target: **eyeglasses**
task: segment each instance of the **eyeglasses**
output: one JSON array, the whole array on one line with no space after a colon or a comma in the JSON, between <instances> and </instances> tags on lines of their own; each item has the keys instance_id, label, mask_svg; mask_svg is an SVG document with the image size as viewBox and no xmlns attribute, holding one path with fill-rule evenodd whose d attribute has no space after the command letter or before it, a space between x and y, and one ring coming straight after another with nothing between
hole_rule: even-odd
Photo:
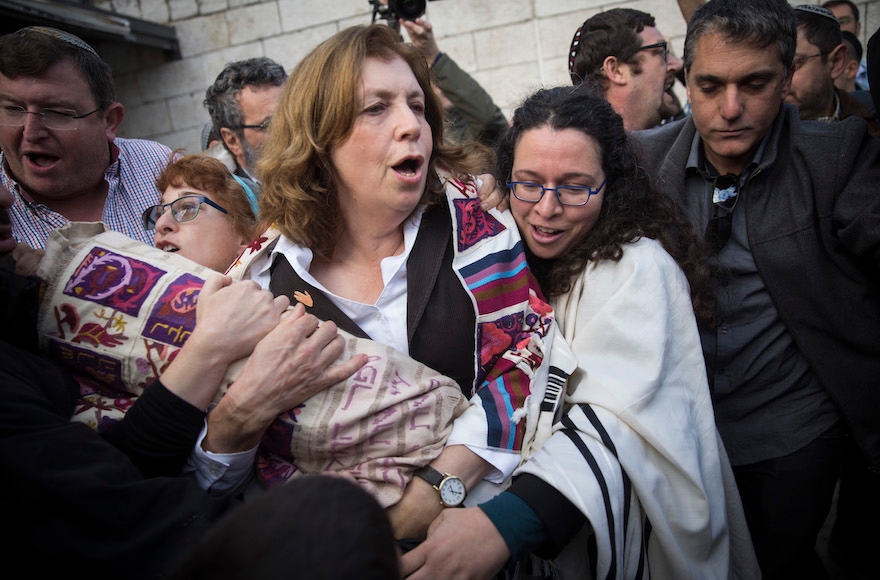
<instances>
[{"instance_id":1,"label":"eyeglasses","mask_svg":"<svg viewBox=\"0 0 880 580\"><path fill-rule=\"evenodd\" d=\"M101 107L82 115L77 115L76 111L63 109L43 109L36 111L29 111L22 107L18 106L7 105L0 107L0 125L15 127L24 126L27 115L37 115L44 127L55 130L66 131L72 131L78 129L78 120L89 116L99 111Z\"/></svg>"},{"instance_id":2,"label":"eyeglasses","mask_svg":"<svg viewBox=\"0 0 880 580\"><path fill-rule=\"evenodd\" d=\"M266 131L268 128L272 117L267 117L263 122L259 124L241 125L229 128L233 129L250 129L260 131Z\"/></svg>"},{"instance_id":3,"label":"eyeglasses","mask_svg":"<svg viewBox=\"0 0 880 580\"><path fill-rule=\"evenodd\" d=\"M669 49L667 41L663 41L657 43L640 47L637 51L644 51L658 48L662 49L663 53L663 61L668 62Z\"/></svg>"},{"instance_id":4,"label":"eyeglasses","mask_svg":"<svg viewBox=\"0 0 880 580\"><path fill-rule=\"evenodd\" d=\"M225 214L228 214L227 210L204 196L198 195L189 195L178 198L171 203L155 205L147 208L142 215L142 222L145 230L154 230L158 219L166 212L166 208L170 208L172 218L179 223L190 221L197 217L201 204L205 203Z\"/></svg>"},{"instance_id":5,"label":"eyeglasses","mask_svg":"<svg viewBox=\"0 0 880 580\"><path fill-rule=\"evenodd\" d=\"M600 185L595 189L585 186L561 186L554 188L545 187L539 183L516 181L506 183L508 188L518 200L530 203L536 203L540 201L546 191L553 191L560 204L567 206L582 206L587 204L591 196L599 193L607 181L607 176Z\"/></svg>"},{"instance_id":6,"label":"eyeglasses","mask_svg":"<svg viewBox=\"0 0 880 580\"><path fill-rule=\"evenodd\" d=\"M804 65L807 60L818 57L823 57L829 54L829 52L821 52L816 54L804 56L795 56L793 60L792 70L796 71Z\"/></svg>"},{"instance_id":7,"label":"eyeglasses","mask_svg":"<svg viewBox=\"0 0 880 580\"><path fill-rule=\"evenodd\" d=\"M844 16L837 19L841 27L847 25L851 24L853 22L853 18L849 16Z\"/></svg>"},{"instance_id":8,"label":"eyeglasses","mask_svg":"<svg viewBox=\"0 0 880 580\"><path fill-rule=\"evenodd\" d=\"M732 174L728 174L714 179L713 184L713 215L708 224L705 239L716 255L726 245L729 240L732 228L732 218L733 212L739 198L738 193L738 177Z\"/></svg>"}]
</instances>

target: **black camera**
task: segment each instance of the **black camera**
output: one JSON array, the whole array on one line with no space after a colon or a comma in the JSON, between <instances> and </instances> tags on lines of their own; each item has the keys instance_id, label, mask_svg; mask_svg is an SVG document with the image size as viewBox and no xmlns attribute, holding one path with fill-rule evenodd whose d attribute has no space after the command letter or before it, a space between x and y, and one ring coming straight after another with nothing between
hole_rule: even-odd
<instances>
[{"instance_id":1,"label":"black camera","mask_svg":"<svg viewBox=\"0 0 880 580\"><path fill-rule=\"evenodd\" d=\"M386 4L380 0L368 0L373 7L372 22L376 22L377 19L385 19L389 25L396 29L398 26L398 19L415 20L425 14L426 0L387 0Z\"/></svg>"}]
</instances>

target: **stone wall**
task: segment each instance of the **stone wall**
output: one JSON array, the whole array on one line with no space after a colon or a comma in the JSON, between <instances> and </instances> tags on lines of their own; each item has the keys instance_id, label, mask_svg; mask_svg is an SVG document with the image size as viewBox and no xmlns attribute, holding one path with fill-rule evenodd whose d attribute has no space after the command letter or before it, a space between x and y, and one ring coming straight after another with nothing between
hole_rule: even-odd
<instances>
[{"instance_id":1,"label":"stone wall","mask_svg":"<svg viewBox=\"0 0 880 580\"><path fill-rule=\"evenodd\" d=\"M176 27L183 59L165 63L157 62L157 54L132 48L106 50L96 47L113 67L126 116L119 136L150 138L172 147L198 152L201 130L209 115L202 104L205 90L227 62L258 56L267 56L282 64L289 72L314 45L346 26L370 22L372 9L367 0L98 0L96 7ZM432 22L441 49L479 81L508 116L519 101L536 87L568 83L567 54L572 35L581 22L594 13L615 7L632 7L654 14L659 30L671 39L677 55L682 53L685 25L676 0L635 0L617 3L604 0L429 0L426 18ZM880 0L860 2L863 43L880 25Z\"/></svg>"}]
</instances>

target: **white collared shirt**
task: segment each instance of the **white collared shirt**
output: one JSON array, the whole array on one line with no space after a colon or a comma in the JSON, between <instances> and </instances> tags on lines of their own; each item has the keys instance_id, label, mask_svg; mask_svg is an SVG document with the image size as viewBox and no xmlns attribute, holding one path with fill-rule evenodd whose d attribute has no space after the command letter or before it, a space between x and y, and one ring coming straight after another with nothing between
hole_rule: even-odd
<instances>
[{"instance_id":1,"label":"white collared shirt","mask_svg":"<svg viewBox=\"0 0 880 580\"><path fill-rule=\"evenodd\" d=\"M328 299L363 330L372 340L390 346L408 355L407 324L407 261L415 243L425 206L421 206L404 224L404 250L401 254L383 259L381 263L384 289L374 305L357 302L332 294L308 272L313 258L313 252L281 236L271 254L254 262L250 270L251 278L263 288L268 288L271 277L271 266L277 254L283 255L297 274L305 281L325 293ZM241 473L252 465L256 449L238 454L216 454L203 450L200 443L205 433L204 428L198 443L188 462L188 471L193 471L202 487L217 495L241 488ZM519 463L519 455L491 449L465 445L495 468L484 479L494 483L501 483Z\"/></svg>"},{"instance_id":2,"label":"white collared shirt","mask_svg":"<svg viewBox=\"0 0 880 580\"><path fill-rule=\"evenodd\" d=\"M309 271L313 257L312 250L295 244L282 235L271 254L264 263L255 263L251 269L252 277L262 288L268 288L271 274L270 268L277 254L283 255L297 274L305 281L322 291L333 303L374 341L390 346L403 353L409 354L407 334L407 269L406 264L415 242L425 207L421 206L404 224L404 250L401 254L383 259L381 265L384 288L375 304L364 304L335 295L314 278Z\"/></svg>"}]
</instances>

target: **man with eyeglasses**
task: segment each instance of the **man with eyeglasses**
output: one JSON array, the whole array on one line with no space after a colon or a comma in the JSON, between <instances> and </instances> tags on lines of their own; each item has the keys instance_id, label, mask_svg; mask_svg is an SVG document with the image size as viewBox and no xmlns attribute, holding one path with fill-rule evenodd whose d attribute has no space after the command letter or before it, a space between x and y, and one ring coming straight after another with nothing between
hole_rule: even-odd
<instances>
[{"instance_id":1,"label":"man with eyeglasses","mask_svg":"<svg viewBox=\"0 0 880 580\"><path fill-rule=\"evenodd\" d=\"M826 575L814 547L830 507L843 456L852 440L873 470L880 470L880 199L880 141L870 136L863 119L851 118L835 123L801 122L796 108L782 102L790 86L797 41L796 11L784 0L709 0L689 20L683 60L692 117L633 135L642 163L660 189L678 202L697 231L713 244L718 326L700 330L718 427L734 470L763 578L820 578Z\"/></svg>"},{"instance_id":2,"label":"man with eyeglasses","mask_svg":"<svg viewBox=\"0 0 880 580\"><path fill-rule=\"evenodd\" d=\"M873 135L880 133L880 125L857 99L848 93L835 87L835 82L843 74L848 58L848 48L843 43L841 30L837 20L829 9L814 5L798 5L795 9L798 26L797 45L794 61L791 88L784 100L799 107L800 119L834 122L853 115L866 119Z\"/></svg>"},{"instance_id":3,"label":"man with eyeglasses","mask_svg":"<svg viewBox=\"0 0 880 580\"><path fill-rule=\"evenodd\" d=\"M575 33L569 54L569 72L574 85L589 81L597 83L605 98L622 118L626 130L640 130L659 125L674 98L666 91L671 91L680 60L669 58L669 44L657 29L652 15L634 9L616 8L595 15L585 21Z\"/></svg>"},{"instance_id":4,"label":"man with eyeglasses","mask_svg":"<svg viewBox=\"0 0 880 580\"><path fill-rule=\"evenodd\" d=\"M254 166L266 136L269 122L280 97L287 74L281 65L266 57L257 57L227 64L217 77L214 83L207 89L204 104L208 109L214 127L219 128L219 133L225 146L234 156L237 166L234 173L240 177L258 181L254 175Z\"/></svg>"},{"instance_id":5,"label":"man with eyeglasses","mask_svg":"<svg viewBox=\"0 0 880 580\"><path fill-rule=\"evenodd\" d=\"M166 146L151 141L117 138L116 134L124 117L124 108L117 100L110 69L91 46L72 34L52 28L28 27L0 38L0 183L14 195L15 202L11 210L14 238L35 248L43 248L50 232L70 221L104 221L109 228L146 243L152 243L153 235L141 228L140 215L144 207L155 204L159 197L154 180L166 165L171 153Z\"/></svg>"}]
</instances>

